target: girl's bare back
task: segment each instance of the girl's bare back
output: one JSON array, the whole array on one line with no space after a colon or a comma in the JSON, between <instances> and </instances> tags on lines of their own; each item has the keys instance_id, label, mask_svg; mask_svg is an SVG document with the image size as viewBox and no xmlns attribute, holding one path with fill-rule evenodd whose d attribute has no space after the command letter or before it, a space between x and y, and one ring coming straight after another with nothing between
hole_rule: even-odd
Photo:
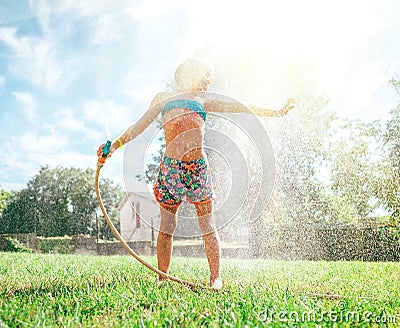
<instances>
[{"instance_id":1,"label":"girl's bare back","mask_svg":"<svg viewBox=\"0 0 400 328\"><path fill-rule=\"evenodd\" d=\"M203 145L204 127L205 123L203 118L199 114L187 109L181 108L175 108L177 109L170 110L163 115L162 120L166 143L166 156L186 161L190 161L205 157L203 150ZM165 93L161 96L166 99L177 96L176 94L170 93ZM193 99L190 94L183 95L183 99ZM200 102L202 98L196 97L196 101Z\"/></svg>"}]
</instances>

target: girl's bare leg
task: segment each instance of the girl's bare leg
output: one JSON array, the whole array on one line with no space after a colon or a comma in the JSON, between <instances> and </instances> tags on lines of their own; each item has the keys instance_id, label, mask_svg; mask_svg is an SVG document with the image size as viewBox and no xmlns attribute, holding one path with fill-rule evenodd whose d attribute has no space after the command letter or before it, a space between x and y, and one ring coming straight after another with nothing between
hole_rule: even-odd
<instances>
[{"instance_id":1,"label":"girl's bare leg","mask_svg":"<svg viewBox=\"0 0 400 328\"><path fill-rule=\"evenodd\" d=\"M176 214L178 207L172 207L160 206L161 217L160 230L158 235L157 244L158 269L166 273L169 273L170 266L172 253L172 249L173 235L175 231L177 224L177 219ZM163 277L159 276L159 280L163 280Z\"/></svg>"},{"instance_id":2,"label":"girl's bare leg","mask_svg":"<svg viewBox=\"0 0 400 328\"><path fill-rule=\"evenodd\" d=\"M208 260L210 271L210 284L213 289L222 289L222 280L220 276L221 258L220 242L218 233L213 216L213 201L208 202L195 204L196 210L198 216L198 220L199 226L203 234L205 243L205 247L206 255Z\"/></svg>"}]
</instances>

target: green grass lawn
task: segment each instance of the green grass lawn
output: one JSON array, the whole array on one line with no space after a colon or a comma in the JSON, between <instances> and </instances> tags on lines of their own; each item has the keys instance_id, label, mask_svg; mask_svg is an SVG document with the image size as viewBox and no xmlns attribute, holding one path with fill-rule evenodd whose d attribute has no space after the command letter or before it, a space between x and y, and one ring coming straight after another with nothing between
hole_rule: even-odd
<instances>
[{"instance_id":1,"label":"green grass lawn","mask_svg":"<svg viewBox=\"0 0 400 328\"><path fill-rule=\"evenodd\" d=\"M218 327L305 326L351 327L356 326L398 326L400 322L400 263L325 262L242 260L223 260L224 289L220 293L201 288L192 290L172 282L156 288L156 275L126 256L103 257L68 255L47 255L12 253L0 253L0 327L160 327L179 326L183 327L212 326ZM174 258L171 273L181 278L206 284L208 278L208 268L205 259ZM147 258L150 262L155 263L155 258Z\"/></svg>"}]
</instances>

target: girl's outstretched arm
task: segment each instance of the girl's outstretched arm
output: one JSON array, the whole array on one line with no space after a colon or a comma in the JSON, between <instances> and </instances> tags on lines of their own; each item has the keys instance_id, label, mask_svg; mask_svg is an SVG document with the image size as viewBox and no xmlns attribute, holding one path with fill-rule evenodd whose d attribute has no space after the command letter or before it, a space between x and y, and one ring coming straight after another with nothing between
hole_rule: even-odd
<instances>
[{"instance_id":1,"label":"girl's outstretched arm","mask_svg":"<svg viewBox=\"0 0 400 328\"><path fill-rule=\"evenodd\" d=\"M216 100L210 100L205 103L205 108L207 112L214 112L237 113L247 113L251 112L258 116L271 117L277 117L286 115L289 111L295 107L296 103L294 99L290 97L286 102L285 106L282 109L278 110L265 109L259 106L251 105L246 106L238 102L232 102Z\"/></svg>"},{"instance_id":2,"label":"girl's outstretched arm","mask_svg":"<svg viewBox=\"0 0 400 328\"><path fill-rule=\"evenodd\" d=\"M163 100L166 98L163 93L158 93L155 97L151 103L147 111L143 115L140 119L131 126L117 139L112 143L110 150L110 155L116 150L123 145L135 138L143 132L156 118L160 112L162 107ZM98 155L101 156L101 150L104 145L101 145L98 152Z\"/></svg>"},{"instance_id":3,"label":"girl's outstretched arm","mask_svg":"<svg viewBox=\"0 0 400 328\"><path fill-rule=\"evenodd\" d=\"M127 129L119 138L124 145L129 142L135 138L139 135L154 121L161 111L162 106L162 102L165 98L162 93L158 93L152 101L148 109L139 120Z\"/></svg>"},{"instance_id":4,"label":"girl's outstretched arm","mask_svg":"<svg viewBox=\"0 0 400 328\"><path fill-rule=\"evenodd\" d=\"M279 110L275 110L265 109L258 106L252 105L247 106L249 107L249 108L255 115L269 117L278 117L286 115L291 109L295 108L296 104L296 103L295 99L291 98L289 98L286 102L283 108Z\"/></svg>"}]
</instances>

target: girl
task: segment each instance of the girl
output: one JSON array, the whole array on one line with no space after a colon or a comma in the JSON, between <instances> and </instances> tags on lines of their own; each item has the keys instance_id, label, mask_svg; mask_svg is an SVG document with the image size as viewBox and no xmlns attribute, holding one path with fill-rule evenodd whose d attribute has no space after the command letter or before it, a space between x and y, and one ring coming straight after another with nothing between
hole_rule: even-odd
<instances>
[{"instance_id":1,"label":"girl","mask_svg":"<svg viewBox=\"0 0 400 328\"><path fill-rule=\"evenodd\" d=\"M158 177L154 186L154 196L160 206L161 220L157 243L158 268L165 273L169 272L172 250L172 241L177 222L177 211L184 197L195 206L199 226L204 236L205 248L210 271L210 287L217 290L222 289L222 280L220 276L220 260L221 254L219 237L213 216L213 200L215 199L206 157L203 148L204 127L208 112L248 112L248 108L237 102L210 99L206 93L211 82L212 74L211 68L201 61L190 59L178 66L174 77L175 83L173 92L162 92L156 95L146 113L134 124L129 128L112 144L110 155L117 149L142 133L155 119L161 112L166 144L165 154L160 164ZM276 111L253 106L249 107L252 112L261 116L282 116L295 106L294 99L289 99L283 109ZM96 153L101 157L103 144Z\"/></svg>"}]
</instances>

